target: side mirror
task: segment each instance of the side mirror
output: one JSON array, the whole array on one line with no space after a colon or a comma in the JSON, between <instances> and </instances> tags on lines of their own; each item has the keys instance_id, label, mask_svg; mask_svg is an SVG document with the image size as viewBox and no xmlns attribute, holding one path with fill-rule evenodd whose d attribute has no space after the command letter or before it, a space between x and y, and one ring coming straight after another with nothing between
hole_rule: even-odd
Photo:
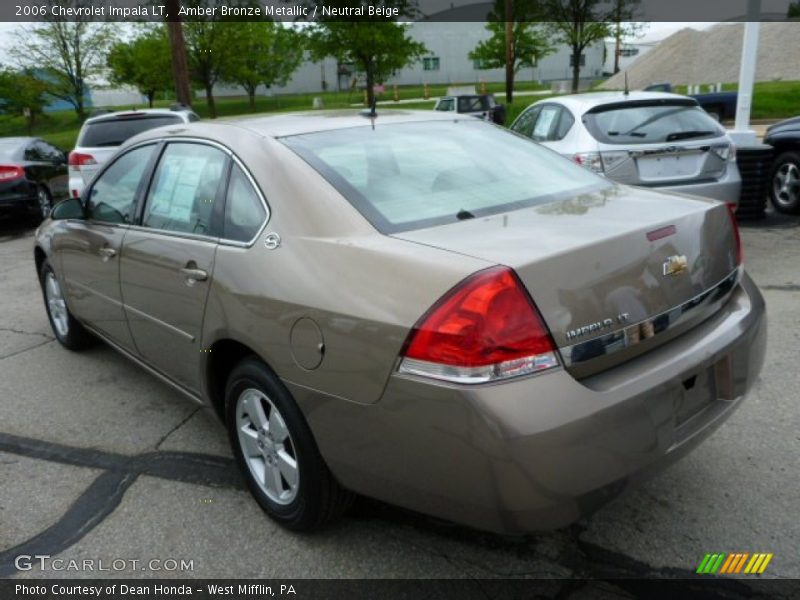
<instances>
[{"instance_id":1,"label":"side mirror","mask_svg":"<svg viewBox=\"0 0 800 600\"><path fill-rule=\"evenodd\" d=\"M80 198L68 198L56 204L52 209L50 217L54 220L77 219L84 219L85 215L84 206Z\"/></svg>"}]
</instances>

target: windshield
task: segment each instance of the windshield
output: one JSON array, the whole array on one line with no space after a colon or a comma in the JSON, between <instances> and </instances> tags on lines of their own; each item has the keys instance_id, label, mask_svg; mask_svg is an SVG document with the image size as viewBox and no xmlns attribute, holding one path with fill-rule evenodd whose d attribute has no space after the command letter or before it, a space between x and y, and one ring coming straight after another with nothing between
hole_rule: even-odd
<instances>
[{"instance_id":1,"label":"windshield","mask_svg":"<svg viewBox=\"0 0 800 600\"><path fill-rule=\"evenodd\" d=\"M607 181L551 151L508 131L484 122L470 120L414 123L368 126L287 137L280 140L307 161L380 231L386 233L416 229L523 208L596 190L611 185Z\"/></svg>"},{"instance_id":2,"label":"windshield","mask_svg":"<svg viewBox=\"0 0 800 600\"><path fill-rule=\"evenodd\" d=\"M182 123L182 119L176 115L161 115L136 118L127 117L115 119L107 119L86 124L77 145L83 147L93 147L118 146L131 137L145 131L162 126Z\"/></svg>"},{"instance_id":3,"label":"windshield","mask_svg":"<svg viewBox=\"0 0 800 600\"><path fill-rule=\"evenodd\" d=\"M584 118L587 128L598 142L612 144L648 144L717 137L725 134L721 126L698 106L684 103L660 103L656 105L643 105L631 104L606 110L602 107L586 114Z\"/></svg>"}]
</instances>

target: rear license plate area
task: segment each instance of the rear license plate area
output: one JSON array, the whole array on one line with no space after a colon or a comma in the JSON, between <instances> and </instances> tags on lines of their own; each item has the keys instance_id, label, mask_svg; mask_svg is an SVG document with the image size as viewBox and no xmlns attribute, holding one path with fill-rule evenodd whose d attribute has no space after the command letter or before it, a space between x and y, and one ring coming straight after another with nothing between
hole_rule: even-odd
<instances>
[{"instance_id":1,"label":"rear license plate area","mask_svg":"<svg viewBox=\"0 0 800 600\"><path fill-rule=\"evenodd\" d=\"M705 409L717 398L717 389L714 368L704 370L693 376L682 381L681 392L676 397L675 416L675 424L677 428Z\"/></svg>"},{"instance_id":2,"label":"rear license plate area","mask_svg":"<svg viewBox=\"0 0 800 600\"><path fill-rule=\"evenodd\" d=\"M671 180L689 177L696 175L698 171L698 156L695 154L680 156L660 156L641 158L637 159L637 166L640 178L644 180Z\"/></svg>"}]
</instances>

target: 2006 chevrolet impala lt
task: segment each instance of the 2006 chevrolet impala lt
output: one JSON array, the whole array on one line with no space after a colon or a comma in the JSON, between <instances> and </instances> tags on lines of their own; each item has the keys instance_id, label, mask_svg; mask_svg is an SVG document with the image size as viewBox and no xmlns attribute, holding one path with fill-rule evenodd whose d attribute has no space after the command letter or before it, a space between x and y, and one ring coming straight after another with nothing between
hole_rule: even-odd
<instances>
[{"instance_id":1,"label":"2006 chevrolet impala lt","mask_svg":"<svg viewBox=\"0 0 800 600\"><path fill-rule=\"evenodd\" d=\"M697 445L738 407L762 367L766 337L764 301L743 267L739 235L730 207L715 201L618 185L520 136L469 116L397 111L370 119L356 112L299 114L222 123L195 123L151 130L128 141L87 186L82 199L64 200L36 233L35 257L50 322L60 343L75 351L98 337L199 402L212 406L227 425L234 453L258 502L273 519L296 530L316 528L342 512L355 492L486 530L520 532L564 526Z\"/></svg>"}]
</instances>

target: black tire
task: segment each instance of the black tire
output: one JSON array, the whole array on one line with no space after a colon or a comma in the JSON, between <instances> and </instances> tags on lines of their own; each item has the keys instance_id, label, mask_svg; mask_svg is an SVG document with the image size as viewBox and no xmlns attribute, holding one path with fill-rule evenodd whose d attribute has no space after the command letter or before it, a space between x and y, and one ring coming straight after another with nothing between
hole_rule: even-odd
<instances>
[{"instance_id":1,"label":"black tire","mask_svg":"<svg viewBox=\"0 0 800 600\"><path fill-rule=\"evenodd\" d=\"M64 331L56 325L56 318L53 313L48 298L48 292L46 288L48 275L50 275L57 280L54 272L48 261L44 260L41 266L39 274L40 283L42 290L45 307L52 330L58 342L66 348L72 351L79 351L89 347L96 342L96 338L84 328L82 324L71 314L65 302L63 308L66 326L66 331Z\"/></svg>"},{"instance_id":2,"label":"black tire","mask_svg":"<svg viewBox=\"0 0 800 600\"><path fill-rule=\"evenodd\" d=\"M796 178L797 174L800 173L800 153L792 151L785 152L778 156L773 165L769 181L769 194L771 202L776 211L787 214L796 214L800 213L800 182ZM786 177L787 172L794 173L796 182L792 188L794 192L788 194L784 191L780 189L781 177Z\"/></svg>"},{"instance_id":3,"label":"black tire","mask_svg":"<svg viewBox=\"0 0 800 600\"><path fill-rule=\"evenodd\" d=\"M38 224L45 220L49 215L49 211L51 210L53 205L52 196L49 191L45 186L41 185L37 187L37 203L35 211L31 216L31 220L36 224Z\"/></svg>"},{"instance_id":4,"label":"black tire","mask_svg":"<svg viewBox=\"0 0 800 600\"><path fill-rule=\"evenodd\" d=\"M352 502L354 495L340 486L326 465L302 413L286 388L265 364L255 357L250 357L241 361L232 371L227 382L225 396L225 416L231 445L237 462L254 497L268 516L286 528L297 531L310 531L321 528L344 512ZM298 480L293 499L287 503L280 503L270 498L263 486L256 478L244 455L239 433L239 424L248 418L242 400L246 392L252 394L254 389L266 397L258 401L266 413L276 408L286 427L291 445L291 452L297 464ZM264 461L264 473L269 468Z\"/></svg>"}]
</instances>

